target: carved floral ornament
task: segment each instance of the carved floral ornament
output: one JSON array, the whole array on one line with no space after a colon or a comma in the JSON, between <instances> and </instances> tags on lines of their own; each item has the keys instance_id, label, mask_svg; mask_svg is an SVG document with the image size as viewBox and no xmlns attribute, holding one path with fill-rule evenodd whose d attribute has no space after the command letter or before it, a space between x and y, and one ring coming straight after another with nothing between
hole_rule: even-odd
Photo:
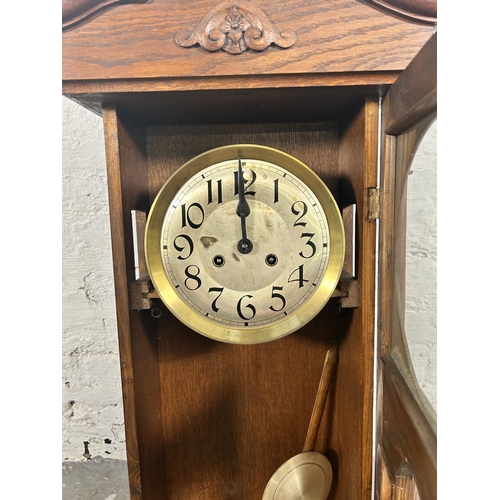
<instances>
[{"instance_id":1,"label":"carved floral ornament","mask_svg":"<svg viewBox=\"0 0 500 500\"><path fill-rule=\"evenodd\" d=\"M233 54L240 54L248 49L256 51L263 51L273 43L282 48L290 48L296 41L297 37L294 31L286 30L280 33L261 8L245 0L240 0L237 4L230 2L225 2L212 9L199 23L193 31L182 28L175 35L175 41L179 46L187 48L198 44L208 51L214 52L220 50Z\"/></svg>"}]
</instances>

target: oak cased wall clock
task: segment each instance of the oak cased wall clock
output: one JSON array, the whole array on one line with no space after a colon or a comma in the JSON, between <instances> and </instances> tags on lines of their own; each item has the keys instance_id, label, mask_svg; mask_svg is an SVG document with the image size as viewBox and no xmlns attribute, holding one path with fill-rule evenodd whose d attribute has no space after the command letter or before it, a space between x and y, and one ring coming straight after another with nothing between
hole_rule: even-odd
<instances>
[{"instance_id":1,"label":"oak cased wall clock","mask_svg":"<svg viewBox=\"0 0 500 500\"><path fill-rule=\"evenodd\" d=\"M369 2L350 0L307 2L297 0L224 2L209 1L95 2L63 2L63 94L103 117L106 148L113 258L130 488L132 500L261 499L268 482L280 465L303 450L326 353L335 345L337 357L314 445L332 467L332 482L327 499L351 499L390 498L401 461L384 430L377 425L386 371L375 372L375 361L387 346L375 345L377 225L389 235L391 228L380 219L387 204L379 185L379 164L393 169L383 158L392 142L385 144L387 116L398 134L408 130L398 121L397 82L422 48L432 52L435 12L428 2ZM427 463L410 460L422 498L433 498L432 442ZM386 294L378 304L384 315L393 287L379 283ZM381 337L391 343L386 330Z\"/></svg>"}]
</instances>

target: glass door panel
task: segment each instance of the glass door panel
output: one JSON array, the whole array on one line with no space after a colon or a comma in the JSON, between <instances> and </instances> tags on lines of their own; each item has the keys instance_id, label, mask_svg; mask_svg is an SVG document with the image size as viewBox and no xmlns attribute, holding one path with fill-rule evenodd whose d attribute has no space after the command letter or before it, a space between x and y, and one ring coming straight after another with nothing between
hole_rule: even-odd
<instances>
[{"instance_id":1,"label":"glass door panel","mask_svg":"<svg viewBox=\"0 0 500 500\"><path fill-rule=\"evenodd\" d=\"M408 167L400 169L396 175L395 229L398 235L407 235L396 247L396 262L394 275L393 318L391 348L391 355L432 428L436 431L437 407L437 165L436 157L437 121L434 121L427 129L413 158L407 163ZM397 139L401 149L406 151L410 142L420 135L417 128Z\"/></svg>"}]
</instances>

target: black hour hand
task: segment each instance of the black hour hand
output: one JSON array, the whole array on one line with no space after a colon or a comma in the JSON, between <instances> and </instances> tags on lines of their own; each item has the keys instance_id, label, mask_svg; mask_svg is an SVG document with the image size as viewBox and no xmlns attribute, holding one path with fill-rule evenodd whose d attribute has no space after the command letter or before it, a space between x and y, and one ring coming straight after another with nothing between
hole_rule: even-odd
<instances>
[{"instance_id":1,"label":"black hour hand","mask_svg":"<svg viewBox=\"0 0 500 500\"><path fill-rule=\"evenodd\" d=\"M244 189L244 180L242 171L242 167L241 158L238 158L238 187L239 201L236 209L236 213L239 217L243 217L243 218L247 217L250 213L250 208L245 196Z\"/></svg>"},{"instance_id":2,"label":"black hour hand","mask_svg":"<svg viewBox=\"0 0 500 500\"><path fill-rule=\"evenodd\" d=\"M236 213L240 219L241 223L242 239L238 242L237 247L238 251L243 254L249 254L253 248L252 242L247 238L246 229L246 217L248 217L250 213L250 207L246 199L244 191L244 180L243 176L241 158L238 158L238 189L239 201L236 209Z\"/></svg>"}]
</instances>

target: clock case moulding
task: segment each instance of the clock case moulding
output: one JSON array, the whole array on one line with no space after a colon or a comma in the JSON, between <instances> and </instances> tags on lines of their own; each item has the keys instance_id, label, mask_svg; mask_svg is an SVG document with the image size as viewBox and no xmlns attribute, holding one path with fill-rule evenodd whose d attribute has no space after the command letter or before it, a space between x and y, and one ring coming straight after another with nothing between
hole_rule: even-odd
<instances>
[{"instance_id":1,"label":"clock case moulding","mask_svg":"<svg viewBox=\"0 0 500 500\"><path fill-rule=\"evenodd\" d=\"M186 48L175 41L181 29L192 31L213 11L240 5L252 11L253 2L215 4L206 0L188 3L166 0L145 3L75 2L66 12L62 42L63 94L103 117L108 178L111 233L130 489L132 500L241 498L259 500L267 483L280 464L301 451L325 354L335 343L338 347L338 360L315 447L332 463L333 483L328 499L371 499L373 455L373 412L375 339L376 219L370 217L369 189L378 186L379 100L433 33L433 18L406 12L404 18L391 9L356 0L307 2L295 0L255 4L254 12L263 12L278 32L295 32L297 40L288 48L272 43L262 51L248 48L237 54L223 50L209 51L197 43ZM138 296L136 268L142 265L136 236L160 187L187 160L210 149L236 143L260 144L282 150L309 165L329 187L341 208L352 223L352 206L356 206L352 235L354 260L348 272L356 281L355 307L339 307L339 300L349 299L349 293L328 302L319 315L299 331L275 341L254 345L233 345L215 341L190 331L156 300L161 316L135 305L137 300L150 305L154 295Z\"/></svg>"}]
</instances>

